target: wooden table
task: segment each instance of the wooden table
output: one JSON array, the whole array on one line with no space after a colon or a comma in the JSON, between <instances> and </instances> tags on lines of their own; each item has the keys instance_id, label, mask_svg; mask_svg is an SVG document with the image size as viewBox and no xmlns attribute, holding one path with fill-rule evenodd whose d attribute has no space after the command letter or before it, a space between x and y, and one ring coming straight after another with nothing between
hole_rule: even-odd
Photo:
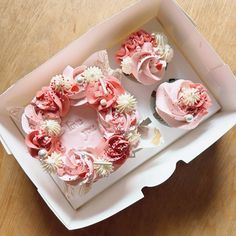
<instances>
[{"instance_id":1,"label":"wooden table","mask_svg":"<svg viewBox=\"0 0 236 236\"><path fill-rule=\"evenodd\" d=\"M144 189L145 198L114 216L104 221L87 228L70 232L60 223L41 198L33 185L12 156L7 156L1 145L0 154L0 236L77 235L141 235L218 235L222 236L229 235L236 235L236 128L234 128L216 143L188 165L179 163L175 172L170 179L158 187ZM0 5L0 46L0 93L24 75L32 70L89 29L92 26L122 9L136 0L121 0L117 1L107 0L50 0L1 0ZM236 0L225 1L221 0L178 0L179 3L193 19L197 24L199 29L234 72L236 71Z\"/></svg>"}]
</instances>

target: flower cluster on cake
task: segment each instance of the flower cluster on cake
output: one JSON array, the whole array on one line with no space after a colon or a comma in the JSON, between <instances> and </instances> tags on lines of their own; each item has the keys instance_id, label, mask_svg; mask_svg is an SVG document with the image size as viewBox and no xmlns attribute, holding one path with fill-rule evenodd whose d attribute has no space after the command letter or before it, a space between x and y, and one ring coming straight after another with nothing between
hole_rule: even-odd
<instances>
[{"instance_id":1,"label":"flower cluster on cake","mask_svg":"<svg viewBox=\"0 0 236 236\"><path fill-rule=\"evenodd\" d=\"M208 114L208 110L211 105L211 100L208 94L207 90L202 84L198 83L193 83L192 81L179 79L171 83L166 82L161 84L157 89L156 96L156 111L165 122L171 127L176 127L187 129L192 129L198 126L198 124L203 120L204 116Z\"/></svg>"},{"instance_id":2,"label":"flower cluster on cake","mask_svg":"<svg viewBox=\"0 0 236 236\"><path fill-rule=\"evenodd\" d=\"M160 33L153 33L151 34L143 30L138 31L133 33L122 43L121 48L117 51L116 56L117 63L120 64L122 70L125 74L130 75L132 74L135 79L141 83L145 85L149 85L154 84L160 82L163 76L168 64L171 60L174 53L172 47L168 43L168 39L164 34Z\"/></svg>"},{"instance_id":3,"label":"flower cluster on cake","mask_svg":"<svg viewBox=\"0 0 236 236\"><path fill-rule=\"evenodd\" d=\"M99 179L107 176L121 166L132 154L134 150L139 144L140 136L138 129L138 113L136 107L136 99L124 89L119 80L115 76L116 73L110 68L106 51L101 51L94 54L81 66L74 69L68 65L62 74L51 77L49 85L44 87L36 93L30 104L25 107L21 120L23 129L26 134L25 138L25 142L32 157L36 158L41 162L44 169L51 173L57 174L59 178L68 183L73 185L80 184L91 184L95 182ZM93 109L93 114L97 114L95 118L97 125L92 125L85 127L84 121L77 117L81 114L86 113L88 109ZM71 135L72 139L65 138L66 133ZM88 147L80 144L88 142ZM86 119L91 119L91 115L87 115ZM68 116L72 117L68 121Z\"/></svg>"}]
</instances>

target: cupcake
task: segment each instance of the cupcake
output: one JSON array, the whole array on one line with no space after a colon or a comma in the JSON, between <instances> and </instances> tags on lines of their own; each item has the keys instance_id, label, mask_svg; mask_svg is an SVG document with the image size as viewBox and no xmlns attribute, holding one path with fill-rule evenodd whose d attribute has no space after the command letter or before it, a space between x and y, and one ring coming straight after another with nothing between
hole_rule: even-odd
<instances>
[{"instance_id":1,"label":"cupcake","mask_svg":"<svg viewBox=\"0 0 236 236\"><path fill-rule=\"evenodd\" d=\"M121 48L117 51L116 56L116 60L118 64L120 64L123 73L128 75L132 75L137 81L145 85L151 85L159 82L163 77L168 64L171 60L173 56L173 50L168 43L168 39L164 34L158 33L154 33L150 34L144 30L140 30L133 33L122 43Z\"/></svg>"},{"instance_id":2,"label":"cupcake","mask_svg":"<svg viewBox=\"0 0 236 236\"><path fill-rule=\"evenodd\" d=\"M156 111L161 118L171 127L181 128L186 129L192 129L196 127L208 113L208 109L210 108L211 104L211 100L208 94L207 90L202 84L198 83L193 83L192 81L179 79L171 83L166 82L161 84L157 89L156 94Z\"/></svg>"}]
</instances>

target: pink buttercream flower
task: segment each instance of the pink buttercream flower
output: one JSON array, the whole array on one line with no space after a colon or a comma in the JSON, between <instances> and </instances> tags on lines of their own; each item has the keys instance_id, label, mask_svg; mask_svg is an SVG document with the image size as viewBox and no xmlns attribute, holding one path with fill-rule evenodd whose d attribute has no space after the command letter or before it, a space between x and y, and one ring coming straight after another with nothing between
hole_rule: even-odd
<instances>
[{"instance_id":1,"label":"pink buttercream flower","mask_svg":"<svg viewBox=\"0 0 236 236\"><path fill-rule=\"evenodd\" d=\"M115 104L116 101L118 96L124 93L125 91L121 85L120 81L114 77L113 76L109 76L107 77L97 81L93 81L89 83L86 89L86 96L88 103L95 107L98 111L105 110L111 107Z\"/></svg>"},{"instance_id":2,"label":"pink buttercream flower","mask_svg":"<svg viewBox=\"0 0 236 236\"><path fill-rule=\"evenodd\" d=\"M59 176L62 180L74 185L82 182L83 183L92 183L96 178L96 173L95 175L93 164L94 160L94 156L90 153L73 149L71 149L62 159L63 163L57 170L57 172Z\"/></svg>"},{"instance_id":3,"label":"pink buttercream flower","mask_svg":"<svg viewBox=\"0 0 236 236\"><path fill-rule=\"evenodd\" d=\"M58 97L62 97L63 95L67 96L70 100L72 106L75 106L82 105L86 102L85 97L85 93L86 83L84 83L83 77L82 75L85 70L88 66L83 65L76 68L75 69L70 66L67 66L64 70L62 75L58 75L53 77L51 80L50 86L55 93L56 93Z\"/></svg>"},{"instance_id":4,"label":"pink buttercream flower","mask_svg":"<svg viewBox=\"0 0 236 236\"><path fill-rule=\"evenodd\" d=\"M167 124L172 127L179 127L187 129L192 129L196 127L207 113L209 108L211 105L211 99L207 93L207 89L201 84L192 82L188 80L178 80L172 83L164 83L159 86L157 90L156 97L156 111Z\"/></svg>"},{"instance_id":5,"label":"pink buttercream flower","mask_svg":"<svg viewBox=\"0 0 236 236\"><path fill-rule=\"evenodd\" d=\"M105 156L107 160L115 164L119 165L123 164L130 155L131 151L131 147L129 142L121 135L112 135L107 141L107 145L105 148Z\"/></svg>"},{"instance_id":6,"label":"pink buttercream flower","mask_svg":"<svg viewBox=\"0 0 236 236\"><path fill-rule=\"evenodd\" d=\"M33 131L34 130L39 129L41 124L43 120L42 114L35 111L35 106L31 104L30 104L25 107L23 114L21 118L22 127L25 133L27 134Z\"/></svg>"},{"instance_id":7,"label":"pink buttercream flower","mask_svg":"<svg viewBox=\"0 0 236 236\"><path fill-rule=\"evenodd\" d=\"M63 117L68 113L70 106L70 102L67 96L64 96L64 95L59 98L55 92L49 87L44 87L39 91L38 91L36 95L32 101L31 104L35 106L35 109L37 113L39 112L44 116L48 118L56 118Z\"/></svg>"},{"instance_id":8,"label":"pink buttercream flower","mask_svg":"<svg viewBox=\"0 0 236 236\"><path fill-rule=\"evenodd\" d=\"M114 134L123 134L126 132L135 128L137 124L137 112L123 113L118 113L115 109L111 109L107 112L100 112L98 113L99 125L101 131L106 138L108 138Z\"/></svg>"},{"instance_id":9,"label":"pink buttercream flower","mask_svg":"<svg viewBox=\"0 0 236 236\"><path fill-rule=\"evenodd\" d=\"M137 47L142 47L144 43L149 42L154 46L156 46L156 43L154 37L150 34L143 30L139 30L139 31L132 33L125 41L122 45L121 47L116 54L116 58L119 64L120 64L123 59L128 56L130 57L137 51Z\"/></svg>"},{"instance_id":10,"label":"pink buttercream flower","mask_svg":"<svg viewBox=\"0 0 236 236\"><path fill-rule=\"evenodd\" d=\"M45 132L39 130L35 130L28 134L25 138L25 142L32 156L38 158L38 151L41 149L46 149L48 152L49 154L54 148L54 143L57 141L52 137L50 136Z\"/></svg>"},{"instance_id":11,"label":"pink buttercream flower","mask_svg":"<svg viewBox=\"0 0 236 236\"><path fill-rule=\"evenodd\" d=\"M156 54L151 43L144 43L143 47L132 55L131 59L132 61L132 73L135 78L141 83L145 85L150 85L155 83L161 80L161 78L164 74L166 66L166 61L160 59L159 55Z\"/></svg>"}]
</instances>

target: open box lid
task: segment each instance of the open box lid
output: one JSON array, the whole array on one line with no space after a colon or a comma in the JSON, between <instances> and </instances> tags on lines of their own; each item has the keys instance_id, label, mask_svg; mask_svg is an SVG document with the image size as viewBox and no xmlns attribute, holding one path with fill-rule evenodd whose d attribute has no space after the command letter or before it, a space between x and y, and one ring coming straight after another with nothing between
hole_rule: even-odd
<instances>
[{"instance_id":1,"label":"open box lid","mask_svg":"<svg viewBox=\"0 0 236 236\"><path fill-rule=\"evenodd\" d=\"M4 93L0 97L1 102L0 111L0 133L1 141L8 152L14 155L21 166L38 189L39 193L44 199L52 210L68 229L82 228L102 220L120 211L143 197L141 189L146 186L155 186L163 182L171 176L175 169L176 164L180 159L187 163L193 159L218 139L234 125L236 121L236 104L235 93L236 81L233 74L207 42L199 33L196 28L185 14L176 3L170 0L141 0L141 1L126 9L104 22L96 26L32 72L19 81ZM32 84L26 82L33 76L38 79L50 77L63 69L68 64L73 66L81 62L94 51L105 48L118 40L123 36L128 34L136 28L157 15L158 18L170 36L177 44L193 66L200 76L209 87L224 109L212 118L201 125L167 148L158 155L142 165L109 188L85 205L77 212L73 210L58 188L43 170L32 160L26 160L31 163L26 165L20 156L27 152L26 148L21 153L23 139L17 129L9 118L5 108L6 105L13 106L22 89L25 89ZM81 48L79 56L76 52L78 45L85 45ZM47 80L41 79L41 85L47 84ZM25 101L30 100L31 94L25 97ZM110 32L114 32L111 37L106 37ZM222 96L223 91L228 91ZM101 29L104 34L100 34ZM109 38L109 41L103 40ZM188 140L192 140L190 144ZM112 29L116 28L115 32Z\"/></svg>"}]
</instances>

